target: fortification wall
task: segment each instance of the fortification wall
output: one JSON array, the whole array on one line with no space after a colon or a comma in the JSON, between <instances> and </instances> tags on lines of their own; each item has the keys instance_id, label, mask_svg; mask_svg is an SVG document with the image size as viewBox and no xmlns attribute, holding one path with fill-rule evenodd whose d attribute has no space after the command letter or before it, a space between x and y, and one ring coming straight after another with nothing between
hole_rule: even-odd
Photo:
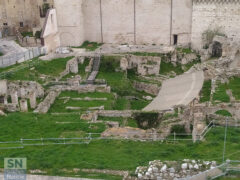
<instances>
[{"instance_id":1,"label":"fortification wall","mask_svg":"<svg viewBox=\"0 0 240 180\"><path fill-rule=\"evenodd\" d=\"M234 41L239 41L240 35L240 1L232 0L193 0L193 5L192 28L192 35L191 39L192 43L192 47L196 49L199 49L203 47L202 38L202 33L208 29L212 30L217 28L223 33L233 40Z\"/></svg>"},{"instance_id":2,"label":"fortification wall","mask_svg":"<svg viewBox=\"0 0 240 180\"><path fill-rule=\"evenodd\" d=\"M72 1L66 0L55 0L54 4L57 12L57 18L59 31L60 41L62 46L77 46L81 45L84 40L84 22L82 12L82 0L70 0Z\"/></svg>"},{"instance_id":3,"label":"fortification wall","mask_svg":"<svg viewBox=\"0 0 240 180\"><path fill-rule=\"evenodd\" d=\"M171 17L171 0L136 0L136 40L137 44L164 44L169 45L170 43L170 39Z\"/></svg>"},{"instance_id":4,"label":"fortification wall","mask_svg":"<svg viewBox=\"0 0 240 180\"><path fill-rule=\"evenodd\" d=\"M84 40L108 43L113 43L122 44L126 43L131 44L163 44L168 45L173 44L173 34L179 35L178 44L181 45L186 45L190 43L191 21L191 13L192 11L191 0L181 0L181 3L176 0L98 0L75 0L71 1L63 0L55 0L55 6L57 10L61 41L62 45L71 45L76 44L80 45ZM65 33L65 35L61 35L61 34Z\"/></svg>"},{"instance_id":5,"label":"fortification wall","mask_svg":"<svg viewBox=\"0 0 240 180\"><path fill-rule=\"evenodd\" d=\"M173 0L172 17L172 35L176 34L177 36L178 34L178 43L184 45L186 45L191 42L191 31L192 25L191 27L192 21L192 0L183 0L185 1L179 0ZM171 38L171 44L175 43L174 42L174 40L172 36Z\"/></svg>"}]
</instances>

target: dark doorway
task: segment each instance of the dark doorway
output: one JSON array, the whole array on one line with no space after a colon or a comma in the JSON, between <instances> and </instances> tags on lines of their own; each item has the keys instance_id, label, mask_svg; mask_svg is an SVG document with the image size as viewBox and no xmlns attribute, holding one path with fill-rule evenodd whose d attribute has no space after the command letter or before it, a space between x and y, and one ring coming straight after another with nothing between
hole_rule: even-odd
<instances>
[{"instance_id":1,"label":"dark doorway","mask_svg":"<svg viewBox=\"0 0 240 180\"><path fill-rule=\"evenodd\" d=\"M4 104L4 96L0 96L0 104Z\"/></svg>"},{"instance_id":2,"label":"dark doorway","mask_svg":"<svg viewBox=\"0 0 240 180\"><path fill-rule=\"evenodd\" d=\"M212 48L212 57L221 57L222 55L222 44L218 42L214 42Z\"/></svg>"},{"instance_id":3,"label":"dark doorway","mask_svg":"<svg viewBox=\"0 0 240 180\"><path fill-rule=\"evenodd\" d=\"M174 39L174 45L177 45L178 41L178 35L173 35Z\"/></svg>"}]
</instances>

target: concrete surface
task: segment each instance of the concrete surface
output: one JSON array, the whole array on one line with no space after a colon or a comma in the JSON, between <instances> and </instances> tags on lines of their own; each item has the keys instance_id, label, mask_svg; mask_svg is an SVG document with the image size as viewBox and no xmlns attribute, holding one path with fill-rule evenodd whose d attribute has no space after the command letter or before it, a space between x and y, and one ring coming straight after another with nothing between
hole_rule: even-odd
<instances>
[{"instance_id":1,"label":"concrete surface","mask_svg":"<svg viewBox=\"0 0 240 180\"><path fill-rule=\"evenodd\" d=\"M148 106L143 109L145 111L158 111L171 109L176 105L187 105L192 101L198 96L200 91L202 88L204 80L204 76L203 71L199 71L191 73L186 73L182 75L176 77L172 79L167 80L163 82L162 87L158 95Z\"/></svg>"}]
</instances>

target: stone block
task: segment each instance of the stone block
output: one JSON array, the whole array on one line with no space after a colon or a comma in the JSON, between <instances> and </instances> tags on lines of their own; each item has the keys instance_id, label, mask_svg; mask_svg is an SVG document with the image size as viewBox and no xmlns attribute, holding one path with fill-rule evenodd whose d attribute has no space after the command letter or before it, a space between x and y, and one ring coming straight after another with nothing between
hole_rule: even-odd
<instances>
[{"instance_id":1,"label":"stone block","mask_svg":"<svg viewBox=\"0 0 240 180\"><path fill-rule=\"evenodd\" d=\"M28 112L28 107L27 100L26 99L22 99L21 101L20 99L20 108L21 112Z\"/></svg>"}]
</instances>

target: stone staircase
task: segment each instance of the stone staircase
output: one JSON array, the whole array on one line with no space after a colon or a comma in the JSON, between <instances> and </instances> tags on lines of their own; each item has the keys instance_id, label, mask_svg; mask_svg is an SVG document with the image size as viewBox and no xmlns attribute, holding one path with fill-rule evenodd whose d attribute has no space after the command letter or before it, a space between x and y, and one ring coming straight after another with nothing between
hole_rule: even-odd
<instances>
[{"instance_id":1,"label":"stone staircase","mask_svg":"<svg viewBox=\"0 0 240 180\"><path fill-rule=\"evenodd\" d=\"M95 79L97 76L100 66L100 64L101 56L99 55L100 56L95 56L93 62L93 64L92 71L87 80L87 84L93 84L95 80Z\"/></svg>"}]
</instances>

